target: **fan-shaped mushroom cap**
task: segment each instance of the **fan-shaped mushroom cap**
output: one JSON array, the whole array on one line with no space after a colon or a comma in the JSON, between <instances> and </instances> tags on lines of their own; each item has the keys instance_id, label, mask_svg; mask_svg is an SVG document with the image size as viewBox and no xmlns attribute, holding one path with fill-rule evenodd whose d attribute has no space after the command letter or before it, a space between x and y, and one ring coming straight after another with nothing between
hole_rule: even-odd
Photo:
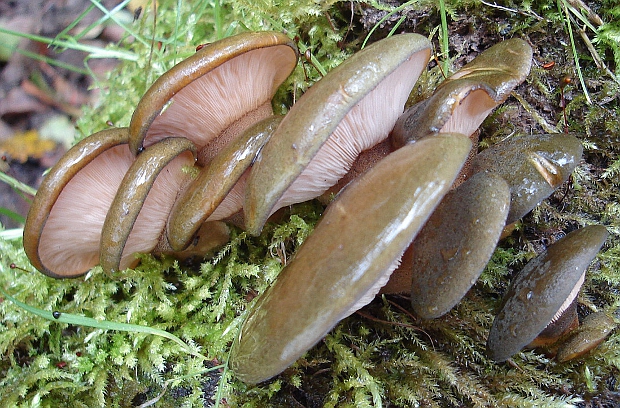
<instances>
[{"instance_id":1,"label":"fan-shaped mushroom cap","mask_svg":"<svg viewBox=\"0 0 620 408\"><path fill-rule=\"evenodd\" d=\"M479 153L472 162L472 172L490 171L497 174L507 181L511 191L511 201L509 214L506 222L509 224L519 219L529 212L541 201L552 194L554 190L567 180L581 158L583 149L580 141L575 136L564 134L553 135L528 135L513 137L502 141Z\"/></svg>"},{"instance_id":2,"label":"fan-shaped mushroom cap","mask_svg":"<svg viewBox=\"0 0 620 408\"><path fill-rule=\"evenodd\" d=\"M246 178L240 180L241 176L250 166L260 149L269 138L282 120L282 116L271 116L248 128L218 154L200 173L191 183L178 199L173 208L168 223L167 236L170 246L175 250L183 250L190 242L195 233L223 201L226 196L228 201L223 207L231 207L218 217L226 217L241 210L245 190ZM234 192L227 197L233 186L237 187L238 193Z\"/></svg>"},{"instance_id":3,"label":"fan-shaped mushroom cap","mask_svg":"<svg viewBox=\"0 0 620 408\"><path fill-rule=\"evenodd\" d=\"M250 174L244 210L247 231L258 234L269 215L282 206L311 199L321 194L345 175L359 153L370 148L386 137L402 110L411 89L427 63L430 53L430 43L426 38L416 34L402 34L379 41L352 56L311 87L291 109L259 156Z\"/></svg>"},{"instance_id":4,"label":"fan-shaped mushroom cap","mask_svg":"<svg viewBox=\"0 0 620 408\"><path fill-rule=\"evenodd\" d=\"M58 278L80 276L98 263L100 234L105 217L118 187L133 158L126 146L128 135L128 128L116 128L102 131L85 138L70 149L51 169L43 181L34 199L26 220L24 231L24 249L33 266L47 275Z\"/></svg>"},{"instance_id":5,"label":"fan-shaped mushroom cap","mask_svg":"<svg viewBox=\"0 0 620 408\"><path fill-rule=\"evenodd\" d=\"M142 149L145 137L148 138L147 145L168 136L181 136L190 139L199 148L199 163L206 163L211 158L236 135L252 124L272 114L271 100L277 89L295 67L297 60L297 49L293 42L283 34L275 32L249 32L226 38L206 46L159 77L141 99L134 112L130 125L130 148L135 155Z\"/></svg>"},{"instance_id":6,"label":"fan-shaped mushroom cap","mask_svg":"<svg viewBox=\"0 0 620 408\"><path fill-rule=\"evenodd\" d=\"M501 177L488 173L479 173L447 194L411 244L412 269L411 300L414 312L424 318L436 318L448 312L467 292L479 277L494 251L504 226L510 203L510 191L507 184Z\"/></svg>"},{"instance_id":7,"label":"fan-shaped mushroom cap","mask_svg":"<svg viewBox=\"0 0 620 408\"><path fill-rule=\"evenodd\" d=\"M231 350L230 365L243 382L255 383L270 378L283 370L320 339L339 321L370 300L379 289L377 282L384 282L405 249L449 188L468 154L471 144L465 136L449 134L427 139L405 147L391 154L343 190L335 201L331 203L320 222L270 288L256 300Z\"/></svg>"},{"instance_id":8,"label":"fan-shaped mushroom cap","mask_svg":"<svg viewBox=\"0 0 620 408\"><path fill-rule=\"evenodd\" d=\"M525 79L531 70L532 50L528 43L519 39L511 39L495 45L483 52L442 83L428 99L409 108L398 120L391 135L393 144L397 148L407 143L438 132L458 132L471 136L491 111L507 99L511 91Z\"/></svg>"},{"instance_id":9,"label":"fan-shaped mushroom cap","mask_svg":"<svg viewBox=\"0 0 620 408\"><path fill-rule=\"evenodd\" d=\"M602 312L597 312L589 315L584 319L580 327L575 334L559 347L556 357L557 361L564 362L579 357L592 350L602 343L609 334L614 330L617 325L613 318Z\"/></svg>"},{"instance_id":10,"label":"fan-shaped mushroom cap","mask_svg":"<svg viewBox=\"0 0 620 408\"><path fill-rule=\"evenodd\" d=\"M156 247L166 224L170 210L187 176L181 167L194 165L195 146L186 138L166 138L148 147L138 156L127 171L119 187L105 219L102 230L100 248L100 262L104 271L111 272L126 268L135 262L134 253L149 253Z\"/></svg>"},{"instance_id":11,"label":"fan-shaped mushroom cap","mask_svg":"<svg viewBox=\"0 0 620 408\"><path fill-rule=\"evenodd\" d=\"M488 338L487 346L490 357L497 361L504 361L528 344L574 300L584 279L585 270L594 258L608 236L607 228L599 225L591 225L572 232L552 245L544 252L529 262L513 280L504 298L504 303L501 310L495 319Z\"/></svg>"}]
</instances>

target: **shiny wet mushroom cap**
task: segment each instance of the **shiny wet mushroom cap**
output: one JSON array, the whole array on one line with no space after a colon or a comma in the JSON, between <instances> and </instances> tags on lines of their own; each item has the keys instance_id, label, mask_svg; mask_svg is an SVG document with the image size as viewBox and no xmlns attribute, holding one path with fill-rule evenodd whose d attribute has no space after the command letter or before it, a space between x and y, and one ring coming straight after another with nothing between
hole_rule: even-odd
<instances>
[{"instance_id":1,"label":"shiny wet mushroom cap","mask_svg":"<svg viewBox=\"0 0 620 408\"><path fill-rule=\"evenodd\" d=\"M52 167L40 186L29 211L24 228L24 249L32 265L40 271L51 277L60 278L76 277L84 274L98 263L100 234L105 217L118 187L133 158L127 148L128 132L127 128L115 128L101 131L86 138L75 145Z\"/></svg>"},{"instance_id":2,"label":"shiny wet mushroom cap","mask_svg":"<svg viewBox=\"0 0 620 408\"><path fill-rule=\"evenodd\" d=\"M446 134L407 146L391 154L344 189L328 208L314 231L301 246L293 259L278 276L275 283L257 299L247 317L231 350L230 365L238 377L247 383L256 383L267 379L282 371L325 335L339 321L370 301L388 278L403 252L453 182L471 147L470 141L464 135Z\"/></svg>"},{"instance_id":3,"label":"shiny wet mushroom cap","mask_svg":"<svg viewBox=\"0 0 620 408\"><path fill-rule=\"evenodd\" d=\"M290 204L309 200L320 195L345 175L359 154L385 139L402 111L409 94L419 75L426 66L430 55L430 43L425 37L415 34L401 34L381 40L356 53L312 86L293 106L259 156L251 172L244 207L246 229L252 234L258 234L269 216L277 209Z\"/></svg>"},{"instance_id":4,"label":"shiny wet mushroom cap","mask_svg":"<svg viewBox=\"0 0 620 408\"><path fill-rule=\"evenodd\" d=\"M585 271L598 252L608 236L607 229L600 225L592 225L573 231L552 245L544 252L530 261L514 279L504 298L504 304L495 319L487 340L487 348L490 357L497 361L505 361L532 341L548 324L561 315L565 308L569 306L576 297L584 279Z\"/></svg>"},{"instance_id":5,"label":"shiny wet mushroom cap","mask_svg":"<svg viewBox=\"0 0 620 408\"><path fill-rule=\"evenodd\" d=\"M191 153L193 145L185 139L177 139L171 143L163 141L155 144L137 162L127 146L128 134L127 127L98 132L86 138L70 149L52 169L39 190L31 208L24 230L24 245L34 267L52 277L76 277L85 273L103 259L102 265L107 272L126 268L136 263L134 252L149 253L154 249L164 228L169 212L178 192L187 176L182 171L182 166L192 166L195 160ZM110 262L109 253L117 253L115 261ZM127 239L132 229L140 232ZM164 167L162 177L155 179Z\"/></svg>"},{"instance_id":6,"label":"shiny wet mushroom cap","mask_svg":"<svg viewBox=\"0 0 620 408\"><path fill-rule=\"evenodd\" d=\"M190 57L178 64L158 78L141 99L135 110L130 123L130 148L134 154L139 153L143 147L163 138L172 136L189 138L197 147L199 165L211 160L221 148L247 127L272 114L271 99L282 82L289 76L297 62L297 48L286 35L276 32L248 32L223 39L205 46Z\"/></svg>"},{"instance_id":7,"label":"shiny wet mushroom cap","mask_svg":"<svg viewBox=\"0 0 620 408\"><path fill-rule=\"evenodd\" d=\"M397 122L391 135L392 142L396 148L408 143L436 133L445 132L457 132L471 136L491 111L507 99L511 91L525 79L529 73L532 59L532 49L526 41L519 39L510 39L497 44L482 52L473 60L447 79L436 89L431 97L407 109Z\"/></svg>"},{"instance_id":8,"label":"shiny wet mushroom cap","mask_svg":"<svg viewBox=\"0 0 620 408\"><path fill-rule=\"evenodd\" d=\"M411 262L406 262L411 269L411 301L414 312L422 318L436 318L448 312L467 292L479 277L494 251L504 226L510 203L510 193L508 185L501 177L490 173L479 173L447 194L428 221L414 240L407 255L411 257Z\"/></svg>"},{"instance_id":9,"label":"shiny wet mushroom cap","mask_svg":"<svg viewBox=\"0 0 620 408\"><path fill-rule=\"evenodd\" d=\"M166 138L148 147L136 158L127 171L110 206L102 228L100 248L100 263L104 271L112 273L136 264L134 253L150 253L157 246L166 225L170 211L178 193L188 176L183 170L183 166L193 166L196 152L193 144L185 138Z\"/></svg>"},{"instance_id":10,"label":"shiny wet mushroom cap","mask_svg":"<svg viewBox=\"0 0 620 408\"><path fill-rule=\"evenodd\" d=\"M506 222L509 224L519 219L532 210L535 206L554 192L556 188L566 181L581 159L583 149L581 143L575 136L567 134L548 134L544 135L529 135L513 136L493 145L475 156L471 166L473 173L484 171L496 173L506 180L511 190L511 201L510 210Z\"/></svg>"}]
</instances>

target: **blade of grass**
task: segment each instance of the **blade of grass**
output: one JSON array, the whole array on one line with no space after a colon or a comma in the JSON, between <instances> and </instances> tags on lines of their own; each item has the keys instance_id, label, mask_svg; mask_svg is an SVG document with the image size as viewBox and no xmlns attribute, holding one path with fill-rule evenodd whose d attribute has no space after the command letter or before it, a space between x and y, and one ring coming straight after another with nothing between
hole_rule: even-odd
<instances>
[{"instance_id":1,"label":"blade of grass","mask_svg":"<svg viewBox=\"0 0 620 408\"><path fill-rule=\"evenodd\" d=\"M13 188L24 193L32 196L36 195L36 189L33 188L19 181L3 172L0 172L0 181L4 182Z\"/></svg>"},{"instance_id":2,"label":"blade of grass","mask_svg":"<svg viewBox=\"0 0 620 408\"><path fill-rule=\"evenodd\" d=\"M7 208L1 207L0 208L0 215L4 215L16 222L22 224L26 223L25 222L25 217Z\"/></svg>"},{"instance_id":3,"label":"blade of grass","mask_svg":"<svg viewBox=\"0 0 620 408\"><path fill-rule=\"evenodd\" d=\"M439 8L441 20L441 54L443 57L443 72L448 76L450 66L449 53L449 42L447 21L447 17L445 5L445 0L439 0Z\"/></svg>"},{"instance_id":4,"label":"blade of grass","mask_svg":"<svg viewBox=\"0 0 620 408\"><path fill-rule=\"evenodd\" d=\"M0 285L0 293L17 306L31 313L48 320L67 324L91 327L106 330L111 330L149 334L163 337L176 343L189 354L202 359L207 360L208 358L194 350L186 343L176 336L163 330L147 326L103 320L102 321L87 317L68 313L52 312L47 311L31 306L16 299L7 292Z\"/></svg>"},{"instance_id":5,"label":"blade of grass","mask_svg":"<svg viewBox=\"0 0 620 408\"><path fill-rule=\"evenodd\" d=\"M138 60L138 55L130 51L118 49L119 50L107 49L79 43L77 41L67 40L69 41L53 39L41 36L0 28L0 32L28 39L61 48L67 48L86 52L90 54L90 58L112 58L130 61L134 62Z\"/></svg>"},{"instance_id":6,"label":"blade of grass","mask_svg":"<svg viewBox=\"0 0 620 408\"><path fill-rule=\"evenodd\" d=\"M586 87L584 78L581 69L579 61L579 57L577 51L571 23L571 17L565 0L558 0L558 3L557 3L559 11L563 14L570 40L572 52L579 81L584 93L584 95L588 104L591 105L592 103L589 93Z\"/></svg>"}]
</instances>

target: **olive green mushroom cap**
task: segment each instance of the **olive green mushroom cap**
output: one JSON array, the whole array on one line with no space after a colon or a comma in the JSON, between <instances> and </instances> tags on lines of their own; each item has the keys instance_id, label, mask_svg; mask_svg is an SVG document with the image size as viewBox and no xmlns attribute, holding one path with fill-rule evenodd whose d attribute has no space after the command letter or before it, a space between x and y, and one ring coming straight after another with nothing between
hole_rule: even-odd
<instances>
[{"instance_id":1,"label":"olive green mushroom cap","mask_svg":"<svg viewBox=\"0 0 620 408\"><path fill-rule=\"evenodd\" d=\"M293 70L297 62L297 49L292 40L282 33L274 32L247 32L206 45L192 56L181 62L158 78L141 99L135 110L130 123L130 149L136 155L143 147L165 137L176 136L188 138L201 150L211 143L207 158L199 158L199 162L206 162L230 139L254 123L272 114L271 100L277 89Z\"/></svg>"},{"instance_id":2,"label":"olive green mushroom cap","mask_svg":"<svg viewBox=\"0 0 620 408\"><path fill-rule=\"evenodd\" d=\"M607 228L599 225L592 225L573 231L552 245L544 252L529 262L513 280L504 298L504 304L494 321L487 340L487 348L490 357L497 361L505 361L528 344L557 316L574 300L582 283L586 269L596 255L608 236Z\"/></svg>"},{"instance_id":3,"label":"olive green mushroom cap","mask_svg":"<svg viewBox=\"0 0 620 408\"><path fill-rule=\"evenodd\" d=\"M469 135L473 134L490 112L507 99L511 91L527 77L531 68L532 50L528 43L519 39L511 39L499 43L484 51L441 84L430 98L411 107L399 118L392 132L392 142L396 148L407 143L438 132L457 132Z\"/></svg>"},{"instance_id":4,"label":"olive green mushroom cap","mask_svg":"<svg viewBox=\"0 0 620 408\"><path fill-rule=\"evenodd\" d=\"M325 335L340 320L370 301L379 288L378 283L384 284L405 249L449 188L466 158L472 143L463 135L447 134L416 143L392 153L363 175L347 186L330 205L314 231L301 246L293 259L280 274L273 285L257 299L247 317L231 350L230 365L238 377L247 383L256 383L267 379L282 371Z\"/></svg>"},{"instance_id":5,"label":"olive green mushroom cap","mask_svg":"<svg viewBox=\"0 0 620 408\"><path fill-rule=\"evenodd\" d=\"M171 248L178 251L185 249L201 226L207 219L211 221L223 219L241 210L242 206L247 178L242 176L250 166L260 149L273 133L282 120L282 116L270 116L247 129L220 152L200 173L183 192L173 207L168 221L167 238ZM220 212L215 213L216 209Z\"/></svg>"},{"instance_id":6,"label":"olive green mushroom cap","mask_svg":"<svg viewBox=\"0 0 620 408\"><path fill-rule=\"evenodd\" d=\"M355 54L312 86L291 109L259 156L251 172L244 207L244 212L247 230L253 234L258 234L269 215L282 206L311 199L323 193L345 175L358 154L385 139L402 111L410 91L422 70L426 67L430 53L430 43L425 37L415 34L402 34L381 40Z\"/></svg>"},{"instance_id":7,"label":"olive green mushroom cap","mask_svg":"<svg viewBox=\"0 0 620 408\"><path fill-rule=\"evenodd\" d=\"M506 222L509 224L519 219L529 212L541 201L551 195L556 188L566 181L581 159L583 149L581 143L575 136L566 134L550 134L548 135L527 135L512 137L504 140L479 153L472 162L472 172L490 171L499 175L508 182L511 192L511 206Z\"/></svg>"},{"instance_id":8,"label":"olive green mushroom cap","mask_svg":"<svg viewBox=\"0 0 620 408\"><path fill-rule=\"evenodd\" d=\"M581 356L592 350L602 343L605 339L617 326L615 320L604 312L595 312L585 317L577 332L570 337L566 342L560 345L556 357L557 362L564 362Z\"/></svg>"},{"instance_id":9,"label":"olive green mushroom cap","mask_svg":"<svg viewBox=\"0 0 620 408\"><path fill-rule=\"evenodd\" d=\"M446 195L413 242L407 256L411 256L411 277L411 301L414 312L422 318L436 318L448 312L467 292L476 281L491 258L505 224L510 202L510 193L507 183L500 177L490 173L478 173Z\"/></svg>"}]
</instances>

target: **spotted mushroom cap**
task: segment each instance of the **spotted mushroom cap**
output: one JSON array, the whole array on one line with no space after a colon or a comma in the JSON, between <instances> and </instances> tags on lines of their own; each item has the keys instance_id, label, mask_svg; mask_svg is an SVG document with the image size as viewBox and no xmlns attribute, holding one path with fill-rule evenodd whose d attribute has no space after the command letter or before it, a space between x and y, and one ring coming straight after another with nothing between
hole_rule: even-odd
<instances>
[{"instance_id":1,"label":"spotted mushroom cap","mask_svg":"<svg viewBox=\"0 0 620 408\"><path fill-rule=\"evenodd\" d=\"M600 225L590 225L572 232L552 245L544 252L530 261L512 282L504 298L503 306L494 321L487 340L487 348L490 357L497 361L505 361L532 341L552 320L560 315L575 299L583 282L585 271L598 252L608 236L607 228Z\"/></svg>"},{"instance_id":2,"label":"spotted mushroom cap","mask_svg":"<svg viewBox=\"0 0 620 408\"><path fill-rule=\"evenodd\" d=\"M305 201L320 195L345 175L360 152L368 149L387 137L397 118L401 114L410 91L422 70L426 67L430 53L430 43L425 37L415 34L401 34L381 40L355 54L312 86L293 106L259 156L250 174L244 207L246 229L253 234L258 234L269 215L277 209L292 203Z\"/></svg>"},{"instance_id":3,"label":"spotted mushroom cap","mask_svg":"<svg viewBox=\"0 0 620 408\"><path fill-rule=\"evenodd\" d=\"M135 110L130 123L130 149L136 155L144 146L166 137L175 136L189 138L199 149L199 163L204 164L216 156L218 151L239 133L256 122L272 114L271 101L277 89L293 70L297 62L297 47L286 35L276 32L247 32L206 45L192 56L181 62L158 78L141 99Z\"/></svg>"},{"instance_id":4,"label":"spotted mushroom cap","mask_svg":"<svg viewBox=\"0 0 620 408\"><path fill-rule=\"evenodd\" d=\"M301 246L293 259L280 274L273 285L257 299L245 320L231 351L230 363L233 370L244 382L255 383L269 378L282 371L325 335L340 320L369 302L389 276L407 246L451 185L467 156L472 143L463 135L447 134L404 147L388 156L342 191L330 205L313 232Z\"/></svg>"}]
</instances>

